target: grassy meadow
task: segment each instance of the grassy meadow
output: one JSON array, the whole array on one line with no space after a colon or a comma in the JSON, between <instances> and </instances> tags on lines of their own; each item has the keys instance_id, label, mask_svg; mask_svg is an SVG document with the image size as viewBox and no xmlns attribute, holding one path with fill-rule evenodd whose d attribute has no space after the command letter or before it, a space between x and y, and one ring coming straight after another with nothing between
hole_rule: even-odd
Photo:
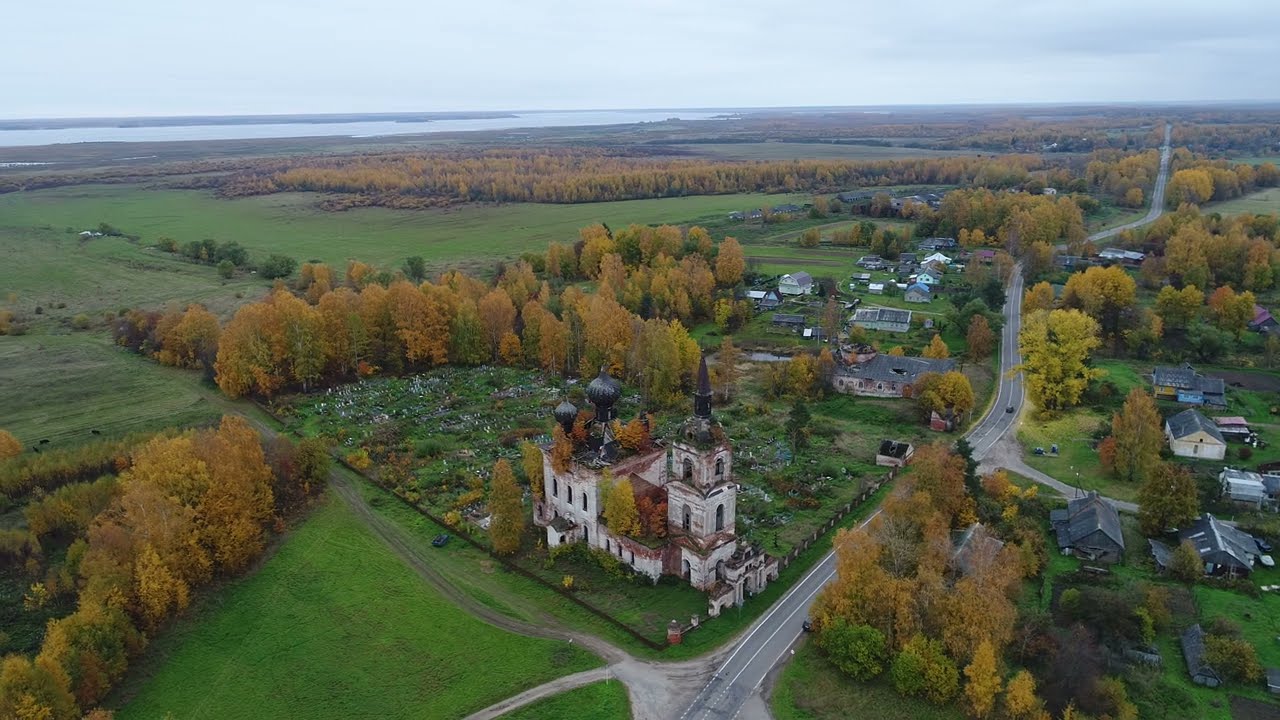
<instances>
[{"instance_id":1,"label":"grassy meadow","mask_svg":"<svg viewBox=\"0 0 1280 720\"><path fill-rule=\"evenodd\" d=\"M550 697L503 715L504 720L562 720L566 718L590 718L594 720L629 720L632 716L626 687L618 681L605 681L591 684Z\"/></svg>"},{"instance_id":2,"label":"grassy meadow","mask_svg":"<svg viewBox=\"0 0 1280 720\"><path fill-rule=\"evenodd\" d=\"M1243 214L1280 214L1280 188L1269 188L1230 200L1206 204L1204 212L1216 212L1225 216Z\"/></svg>"},{"instance_id":3,"label":"grassy meadow","mask_svg":"<svg viewBox=\"0 0 1280 720\"><path fill-rule=\"evenodd\" d=\"M545 681L600 665L596 657L563 643L513 635L475 619L424 583L337 501L331 499L293 533L260 570L213 595L152 644L137 670L113 697L117 718L293 718L408 717L459 718Z\"/></svg>"},{"instance_id":4,"label":"grassy meadow","mask_svg":"<svg viewBox=\"0 0 1280 720\"><path fill-rule=\"evenodd\" d=\"M543 252L550 241L576 241L580 227L602 221L616 228L633 223L652 224L719 220L732 211L791 202L806 203L808 195L733 195L686 197L567 205L534 204L469 205L446 209L414 210L364 208L341 212L324 212L315 207L322 195L293 193L225 200L203 191L155 189L129 185L93 185L0 195L0 216L5 226L86 229L106 221L150 245L166 235L181 243L208 238L241 243L255 258L278 252L302 260L317 259L342 268L350 257L383 267L398 267L407 256L422 255L436 271L455 267L487 273L495 260L514 258L525 252Z\"/></svg>"}]
</instances>

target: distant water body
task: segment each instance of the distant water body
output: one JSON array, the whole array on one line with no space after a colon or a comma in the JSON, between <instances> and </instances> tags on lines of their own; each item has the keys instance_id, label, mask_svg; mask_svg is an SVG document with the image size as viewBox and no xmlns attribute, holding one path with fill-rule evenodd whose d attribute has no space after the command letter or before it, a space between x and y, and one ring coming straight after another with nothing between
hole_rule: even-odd
<instances>
[{"instance_id":1,"label":"distant water body","mask_svg":"<svg viewBox=\"0 0 1280 720\"><path fill-rule=\"evenodd\" d=\"M0 147L36 146L58 144L102 142L150 142L228 140L329 136L372 137L395 135L571 126L591 126L653 122L676 118L685 120L708 119L724 113L659 110L655 111L573 111L516 113L509 117L465 119L445 119L428 122L365 121L332 123L258 123L211 125L186 125L139 127L98 127L0 130Z\"/></svg>"}]
</instances>

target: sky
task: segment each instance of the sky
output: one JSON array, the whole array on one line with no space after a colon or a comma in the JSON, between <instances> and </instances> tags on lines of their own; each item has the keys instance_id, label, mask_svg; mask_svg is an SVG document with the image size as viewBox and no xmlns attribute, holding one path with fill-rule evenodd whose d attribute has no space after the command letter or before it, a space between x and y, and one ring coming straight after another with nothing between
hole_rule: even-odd
<instances>
[{"instance_id":1,"label":"sky","mask_svg":"<svg viewBox=\"0 0 1280 720\"><path fill-rule=\"evenodd\" d=\"M67 0L14 2L5 7L5 62L0 64L0 116L9 118L159 115L560 109L755 107L919 104L1280 100L1280 11L1273 0L916 0L904 3L861 0L811 0L785 3L756 0L225 0Z\"/></svg>"}]
</instances>

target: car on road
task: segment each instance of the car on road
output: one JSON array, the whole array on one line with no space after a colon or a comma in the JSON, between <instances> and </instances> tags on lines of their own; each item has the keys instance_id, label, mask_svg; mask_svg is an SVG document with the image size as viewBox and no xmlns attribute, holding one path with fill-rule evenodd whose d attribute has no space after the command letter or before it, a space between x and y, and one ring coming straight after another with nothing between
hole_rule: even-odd
<instances>
[{"instance_id":1,"label":"car on road","mask_svg":"<svg viewBox=\"0 0 1280 720\"><path fill-rule=\"evenodd\" d=\"M1011 405L1007 406L1005 412L1007 413L1011 413L1015 412L1015 407Z\"/></svg>"},{"instance_id":2,"label":"car on road","mask_svg":"<svg viewBox=\"0 0 1280 720\"><path fill-rule=\"evenodd\" d=\"M450 535L445 532L434 537L431 544L437 548L445 546L450 541Z\"/></svg>"},{"instance_id":3,"label":"car on road","mask_svg":"<svg viewBox=\"0 0 1280 720\"><path fill-rule=\"evenodd\" d=\"M803 631L808 632L812 632L812 623L810 619L805 619L802 624Z\"/></svg>"}]
</instances>

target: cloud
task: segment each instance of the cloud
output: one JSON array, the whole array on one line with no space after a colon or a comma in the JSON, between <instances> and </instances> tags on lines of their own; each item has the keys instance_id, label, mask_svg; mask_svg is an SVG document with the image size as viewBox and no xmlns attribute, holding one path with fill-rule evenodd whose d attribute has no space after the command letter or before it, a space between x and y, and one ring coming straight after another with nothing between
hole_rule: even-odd
<instances>
[{"instance_id":1,"label":"cloud","mask_svg":"<svg viewBox=\"0 0 1280 720\"><path fill-rule=\"evenodd\" d=\"M22 3L8 9L7 63L0 67L0 114L17 116L638 107L678 107L1253 99L1276 99L1280 30L1270 3L1242 0L1197 3L1148 0L985 0L894 3L819 1L786 4L756 0L493 0L483 3L430 0L224 0L201 4L155 0L66 0L56 3Z\"/></svg>"}]
</instances>

